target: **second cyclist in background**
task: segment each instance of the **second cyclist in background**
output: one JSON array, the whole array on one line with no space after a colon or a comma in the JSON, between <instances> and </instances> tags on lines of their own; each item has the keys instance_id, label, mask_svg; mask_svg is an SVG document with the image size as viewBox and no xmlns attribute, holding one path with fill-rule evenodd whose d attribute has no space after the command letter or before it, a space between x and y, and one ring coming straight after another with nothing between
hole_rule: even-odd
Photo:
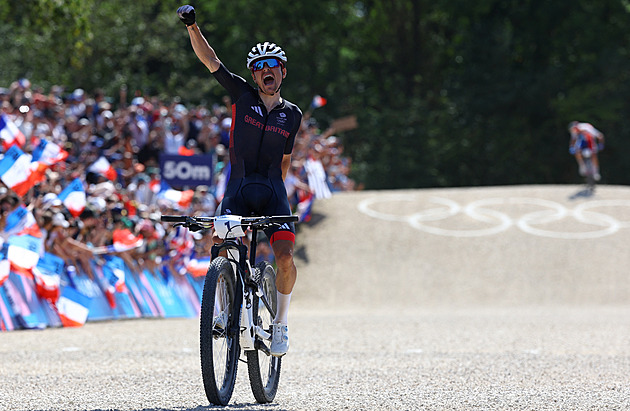
<instances>
[{"instance_id":1,"label":"second cyclist in background","mask_svg":"<svg viewBox=\"0 0 630 411\"><path fill-rule=\"evenodd\" d=\"M569 152L574 155L579 167L579 172L581 176L585 176L587 172L582 153L585 149L590 150L591 158L593 166L593 177L595 181L601 180L599 165L598 154L604 147L604 134L588 123L574 121L569 124L568 129L571 135L569 147Z\"/></svg>"},{"instance_id":2,"label":"second cyclist in background","mask_svg":"<svg viewBox=\"0 0 630 411\"><path fill-rule=\"evenodd\" d=\"M290 215L291 211L284 183L290 165L294 141L301 124L302 113L298 107L280 96L280 90L287 72L285 52L276 43L266 42L256 44L247 55L246 63L256 87L252 87L246 80L228 70L219 59L195 22L195 9L187 4L178 9L179 18L187 27L193 49L200 61L205 65L215 78L228 92L232 101L232 123L229 148L231 171L224 197L215 214L234 214L243 216L258 215ZM277 266L276 284L278 292L277 299L278 305L273 327L273 335L270 351L273 356L283 356L289 348L288 327L288 308L297 273L293 258L295 232L294 223L286 223L279 227L270 228L264 231L271 243Z\"/></svg>"}]
</instances>

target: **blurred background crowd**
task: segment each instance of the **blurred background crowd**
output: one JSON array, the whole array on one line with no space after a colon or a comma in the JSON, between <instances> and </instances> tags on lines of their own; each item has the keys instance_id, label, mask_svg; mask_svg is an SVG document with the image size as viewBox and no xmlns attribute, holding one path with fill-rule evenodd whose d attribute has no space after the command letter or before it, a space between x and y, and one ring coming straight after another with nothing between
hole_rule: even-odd
<instances>
[{"instance_id":1,"label":"blurred background crowd","mask_svg":"<svg viewBox=\"0 0 630 411\"><path fill-rule=\"evenodd\" d=\"M82 89L66 90L60 85L47 90L34 86L25 78L0 89L1 114L4 121L13 123L24 136L23 152L30 153L44 140L56 144L68 157L46 169L43 179L21 196L5 185L0 183L0 240L5 243L13 233L6 230L8 216L22 205L35 217L37 234L43 239L41 253L50 252L64 259L68 266L78 267L91 276L90 260L103 250L110 252L125 250L121 255L131 267L154 269L164 262L174 262L180 256L208 255L210 237L178 229L169 229L159 221L161 214L213 215L222 195L229 165L228 152L231 108L229 98L211 106L189 106L176 98L169 102L154 96L131 95L123 88L118 96L111 97L98 90L89 93ZM344 148L334 129L320 130L311 110L306 110L301 128L296 138L290 171L285 183L290 202L303 221L308 221L313 201L329 197L332 192L358 189L349 175L352 160L344 155ZM180 155L212 155L214 168L213 184L209 186L181 187L179 191L191 193L186 201L176 201L161 195L164 189L161 178L159 157L162 153ZM83 182L86 195L86 206L79 215L73 215L58 197L61 191L77 178ZM101 157L105 157L116 174L105 174L92 171L90 167ZM110 247L118 241L128 247ZM8 147L3 140L2 157Z\"/></svg>"}]
</instances>

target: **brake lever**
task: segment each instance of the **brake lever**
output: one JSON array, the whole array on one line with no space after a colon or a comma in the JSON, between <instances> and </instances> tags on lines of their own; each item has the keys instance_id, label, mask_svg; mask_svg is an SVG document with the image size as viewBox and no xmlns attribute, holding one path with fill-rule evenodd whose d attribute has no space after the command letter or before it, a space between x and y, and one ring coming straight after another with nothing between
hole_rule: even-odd
<instances>
[{"instance_id":1,"label":"brake lever","mask_svg":"<svg viewBox=\"0 0 630 411\"><path fill-rule=\"evenodd\" d=\"M205 228L195 223L192 223L186 227L192 232L196 232L201 230Z\"/></svg>"}]
</instances>

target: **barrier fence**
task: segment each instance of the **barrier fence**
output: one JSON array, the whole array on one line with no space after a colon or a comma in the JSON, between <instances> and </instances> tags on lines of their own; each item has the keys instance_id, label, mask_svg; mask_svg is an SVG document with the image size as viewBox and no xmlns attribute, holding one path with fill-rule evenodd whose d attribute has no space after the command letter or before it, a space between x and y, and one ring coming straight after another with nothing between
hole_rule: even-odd
<instances>
[{"instance_id":1,"label":"barrier fence","mask_svg":"<svg viewBox=\"0 0 630 411\"><path fill-rule=\"evenodd\" d=\"M72 266L66 267L63 260L47 252L30 271L6 263L0 270L5 274L0 274L0 331L23 329L41 329L49 327L74 327L83 325L87 321L96 321L154 317L160 318L179 317L198 317L205 271L198 270L196 274L174 272L166 264L154 271L132 269L117 255L107 255L91 261L94 278Z\"/></svg>"}]
</instances>

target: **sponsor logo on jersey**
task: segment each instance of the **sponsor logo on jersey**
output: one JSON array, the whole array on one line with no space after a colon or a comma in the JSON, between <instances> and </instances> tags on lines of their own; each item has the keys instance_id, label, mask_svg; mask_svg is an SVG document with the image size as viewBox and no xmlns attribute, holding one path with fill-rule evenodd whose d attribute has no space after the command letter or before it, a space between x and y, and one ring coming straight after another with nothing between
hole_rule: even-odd
<instances>
[{"instance_id":1,"label":"sponsor logo on jersey","mask_svg":"<svg viewBox=\"0 0 630 411\"><path fill-rule=\"evenodd\" d=\"M252 125L267 132L279 134L286 138L290 137L290 132L279 127L274 126L270 125L266 125L257 120L252 117L245 115L244 122Z\"/></svg>"},{"instance_id":2,"label":"sponsor logo on jersey","mask_svg":"<svg viewBox=\"0 0 630 411\"><path fill-rule=\"evenodd\" d=\"M280 112L279 115L278 119L277 117L277 122L278 124L283 126L286 124L287 118L286 113L282 112Z\"/></svg>"}]
</instances>

